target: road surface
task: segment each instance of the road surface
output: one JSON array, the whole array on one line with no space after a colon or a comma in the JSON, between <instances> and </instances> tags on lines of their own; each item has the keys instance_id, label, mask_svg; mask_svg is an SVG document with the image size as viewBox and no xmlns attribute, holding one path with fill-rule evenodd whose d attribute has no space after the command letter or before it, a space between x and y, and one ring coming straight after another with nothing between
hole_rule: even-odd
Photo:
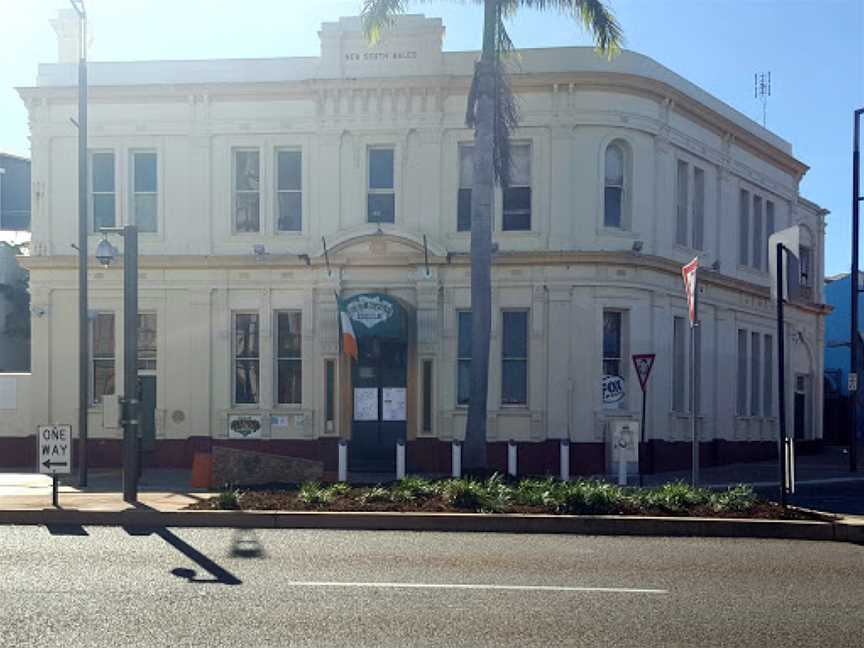
<instances>
[{"instance_id":1,"label":"road surface","mask_svg":"<svg viewBox=\"0 0 864 648\"><path fill-rule=\"evenodd\" d=\"M864 646L864 547L839 543L759 540L276 530L243 532L226 529L161 529L141 531L99 527L1 527L0 536L0 646L37 647L201 646L216 647L325 646L379 647L434 646L663 646Z\"/></svg>"}]
</instances>

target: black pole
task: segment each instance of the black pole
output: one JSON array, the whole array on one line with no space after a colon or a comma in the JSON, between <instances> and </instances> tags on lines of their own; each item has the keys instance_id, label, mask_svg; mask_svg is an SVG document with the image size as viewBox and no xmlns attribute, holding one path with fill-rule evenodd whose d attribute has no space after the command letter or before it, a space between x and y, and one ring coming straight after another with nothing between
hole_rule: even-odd
<instances>
[{"instance_id":1,"label":"black pole","mask_svg":"<svg viewBox=\"0 0 864 648\"><path fill-rule=\"evenodd\" d=\"M58 481L56 473L52 473L52 506L55 508L59 508L58 487Z\"/></svg>"},{"instance_id":2,"label":"black pole","mask_svg":"<svg viewBox=\"0 0 864 648\"><path fill-rule=\"evenodd\" d=\"M641 414L640 437L639 470L639 483L640 487L643 486L643 475L644 469L643 454L648 452L645 446L646 440L645 428L646 414L646 399L647 383L642 389L642 401Z\"/></svg>"},{"instance_id":3,"label":"black pole","mask_svg":"<svg viewBox=\"0 0 864 648\"><path fill-rule=\"evenodd\" d=\"M89 329L87 292L88 208L88 171L87 148L88 127L87 104L86 26L86 14L82 3L80 9L72 3L80 19L79 102L78 129L78 272L79 296L79 409L78 415L79 438L78 461L79 476L78 481L81 488L88 485L88 445L89 371Z\"/></svg>"},{"instance_id":4,"label":"black pole","mask_svg":"<svg viewBox=\"0 0 864 648\"><path fill-rule=\"evenodd\" d=\"M138 491L138 433L139 427L137 347L138 321L138 253L137 230L135 226L128 225L123 228L124 244L123 272L124 280L124 418L123 481L124 502L136 502Z\"/></svg>"},{"instance_id":5,"label":"black pole","mask_svg":"<svg viewBox=\"0 0 864 648\"><path fill-rule=\"evenodd\" d=\"M783 252L784 247L782 243L776 243L777 293L777 328L778 350L778 406L779 440L778 452L779 480L780 501L782 506L786 506L785 462L786 444L786 418L785 395L785 356L783 304L785 296L784 283Z\"/></svg>"},{"instance_id":6,"label":"black pole","mask_svg":"<svg viewBox=\"0 0 864 648\"><path fill-rule=\"evenodd\" d=\"M858 285L859 267L859 242L860 162L859 144L860 134L860 117L864 109L859 109L854 112L853 126L852 195L852 248L851 252L852 266L850 278L851 308L850 337L850 373L854 373L859 380L858 313L859 289ZM857 472L857 384L855 391L849 390L849 412L850 422L848 432L849 454L849 472Z\"/></svg>"}]
</instances>

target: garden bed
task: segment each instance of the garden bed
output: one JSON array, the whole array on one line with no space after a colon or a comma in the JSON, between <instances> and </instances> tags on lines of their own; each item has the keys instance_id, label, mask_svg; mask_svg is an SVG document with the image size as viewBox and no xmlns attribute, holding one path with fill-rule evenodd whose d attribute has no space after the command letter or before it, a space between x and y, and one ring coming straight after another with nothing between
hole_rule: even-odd
<instances>
[{"instance_id":1,"label":"garden bed","mask_svg":"<svg viewBox=\"0 0 864 648\"><path fill-rule=\"evenodd\" d=\"M346 484L323 485L316 483L245 489L226 488L216 496L190 505L190 509L203 510L353 511L392 512L490 513L707 517L794 520L825 520L829 517L793 508L786 508L759 498L749 486L740 485L720 491L697 488L678 482L652 488L628 488L597 480L562 481L551 479L530 479L511 481L495 476L485 480L455 479L432 481L411 477L390 484L371 487L352 487Z\"/></svg>"}]
</instances>

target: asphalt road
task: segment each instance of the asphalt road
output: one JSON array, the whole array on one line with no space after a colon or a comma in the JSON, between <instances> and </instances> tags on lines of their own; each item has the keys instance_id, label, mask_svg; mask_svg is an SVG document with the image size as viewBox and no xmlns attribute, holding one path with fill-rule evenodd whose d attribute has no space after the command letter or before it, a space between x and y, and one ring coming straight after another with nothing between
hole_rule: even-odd
<instances>
[{"instance_id":1,"label":"asphalt road","mask_svg":"<svg viewBox=\"0 0 864 648\"><path fill-rule=\"evenodd\" d=\"M1 527L0 532L0 647L226 646L399 646L664 646L864 646L864 547L849 544L743 540L316 531L234 531L226 529L158 529L143 535L117 528Z\"/></svg>"}]
</instances>

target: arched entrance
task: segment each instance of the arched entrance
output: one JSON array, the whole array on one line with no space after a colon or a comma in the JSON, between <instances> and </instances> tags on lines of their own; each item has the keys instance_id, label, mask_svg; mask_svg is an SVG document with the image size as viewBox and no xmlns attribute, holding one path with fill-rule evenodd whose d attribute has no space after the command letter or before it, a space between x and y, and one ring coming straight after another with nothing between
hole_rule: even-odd
<instances>
[{"instance_id":1,"label":"arched entrance","mask_svg":"<svg viewBox=\"0 0 864 648\"><path fill-rule=\"evenodd\" d=\"M353 473L396 473L396 441L406 441L407 432L409 343L411 324L408 311L394 298L381 293L363 293L347 299L344 304L358 340L358 357L351 370L353 410L348 470Z\"/></svg>"}]
</instances>

